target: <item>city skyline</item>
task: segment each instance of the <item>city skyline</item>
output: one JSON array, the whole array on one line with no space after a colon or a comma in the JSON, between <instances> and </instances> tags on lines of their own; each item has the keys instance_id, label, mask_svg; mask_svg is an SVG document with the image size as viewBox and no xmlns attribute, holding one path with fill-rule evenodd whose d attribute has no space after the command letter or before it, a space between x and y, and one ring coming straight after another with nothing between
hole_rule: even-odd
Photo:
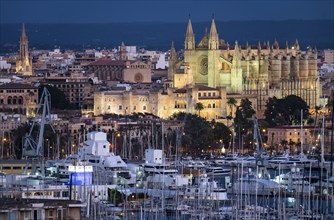
<instances>
[{"instance_id":1,"label":"city skyline","mask_svg":"<svg viewBox=\"0 0 334 220\"><path fill-rule=\"evenodd\" d=\"M75 1L37 1L33 0L25 1L9 1L5 0L0 2L0 23L85 23L110 23L133 22L183 22L189 15L194 22L200 22L207 21L213 14L217 21L244 20L287 20L291 19L298 20L334 20L334 2L326 0L317 1L309 0L281 1L228 1L192 1L188 0L178 1L167 1L163 0L157 1Z\"/></svg>"}]
</instances>

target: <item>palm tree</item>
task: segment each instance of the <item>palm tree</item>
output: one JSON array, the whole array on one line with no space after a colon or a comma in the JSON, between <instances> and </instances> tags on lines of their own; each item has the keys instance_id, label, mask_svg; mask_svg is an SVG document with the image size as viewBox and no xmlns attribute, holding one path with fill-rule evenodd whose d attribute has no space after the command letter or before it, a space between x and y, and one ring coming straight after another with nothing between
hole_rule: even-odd
<instances>
[{"instance_id":1,"label":"palm tree","mask_svg":"<svg viewBox=\"0 0 334 220\"><path fill-rule=\"evenodd\" d=\"M315 116L314 127L316 127L318 118L318 115L321 109L321 106L315 106Z\"/></svg>"},{"instance_id":2,"label":"palm tree","mask_svg":"<svg viewBox=\"0 0 334 220\"><path fill-rule=\"evenodd\" d=\"M235 98L229 98L227 102L228 106L229 104L230 110L231 108L230 116L232 116L233 108L233 106L236 106L237 102Z\"/></svg>"},{"instance_id":3,"label":"palm tree","mask_svg":"<svg viewBox=\"0 0 334 220\"><path fill-rule=\"evenodd\" d=\"M195 105L195 110L199 111L198 112L198 116L200 117L200 111L204 109L204 107L202 103L201 102L197 102Z\"/></svg>"}]
</instances>

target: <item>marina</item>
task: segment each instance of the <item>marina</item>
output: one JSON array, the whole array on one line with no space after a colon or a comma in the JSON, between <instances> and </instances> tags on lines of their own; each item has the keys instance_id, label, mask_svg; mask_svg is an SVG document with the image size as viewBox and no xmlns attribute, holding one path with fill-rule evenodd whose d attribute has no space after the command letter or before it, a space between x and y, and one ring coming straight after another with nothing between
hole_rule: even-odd
<instances>
[{"instance_id":1,"label":"marina","mask_svg":"<svg viewBox=\"0 0 334 220\"><path fill-rule=\"evenodd\" d=\"M324 166L319 176L318 163L311 162L307 164L293 163L292 167L283 166L273 167L269 162L267 167L262 165L251 164L238 155L233 156L236 162L232 163L230 156L220 158L220 163L216 163L214 159L193 161L188 157L186 163L171 163L159 149L146 149L145 161L124 161L104 147L109 145L104 132L93 132L87 134L87 140L77 155L70 155L63 160L45 161L45 177L37 174L42 173L40 167L36 167L37 175L17 174L1 174L1 199L9 198L18 199L80 201L82 205L82 211L88 219L156 219L157 215L165 219L295 219L299 218L324 219L332 219L334 209L333 198L333 176L329 176L329 167ZM11 161L12 167L18 167L23 161ZM202 166L190 166L187 164L202 164ZM272 160L278 160L275 155ZM287 158L281 163L286 163Z\"/></svg>"}]
</instances>

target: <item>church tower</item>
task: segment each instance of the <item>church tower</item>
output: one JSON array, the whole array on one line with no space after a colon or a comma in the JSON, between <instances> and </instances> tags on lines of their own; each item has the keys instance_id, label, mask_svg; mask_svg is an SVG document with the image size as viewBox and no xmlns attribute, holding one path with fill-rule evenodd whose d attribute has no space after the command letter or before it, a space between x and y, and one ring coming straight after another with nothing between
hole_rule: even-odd
<instances>
[{"instance_id":1,"label":"church tower","mask_svg":"<svg viewBox=\"0 0 334 220\"><path fill-rule=\"evenodd\" d=\"M209 50L218 50L219 48L219 39L215 23L214 18L212 18L211 29L210 28L209 43Z\"/></svg>"},{"instance_id":2,"label":"church tower","mask_svg":"<svg viewBox=\"0 0 334 220\"><path fill-rule=\"evenodd\" d=\"M216 88L219 84L220 76L219 78L218 66L220 65L220 61L219 56L220 58L219 43L219 39L214 19L213 17L212 20L209 37L208 42L208 86L214 88Z\"/></svg>"},{"instance_id":3,"label":"church tower","mask_svg":"<svg viewBox=\"0 0 334 220\"><path fill-rule=\"evenodd\" d=\"M235 43L234 53L233 56L231 72L231 79L230 88L228 88L228 92L237 93L242 93L243 86L242 77L242 73L241 62L242 54L239 47L237 40Z\"/></svg>"},{"instance_id":4,"label":"church tower","mask_svg":"<svg viewBox=\"0 0 334 220\"><path fill-rule=\"evenodd\" d=\"M173 80L174 78L174 74L176 71L177 54L174 46L174 42L172 41L170 52L169 66L168 71L168 78L169 80Z\"/></svg>"},{"instance_id":5,"label":"church tower","mask_svg":"<svg viewBox=\"0 0 334 220\"><path fill-rule=\"evenodd\" d=\"M16 72L23 75L32 75L32 60L29 56L28 41L28 39L26 35L25 26L23 23L22 29L22 33L20 41L20 50L18 59L16 63Z\"/></svg>"},{"instance_id":6,"label":"church tower","mask_svg":"<svg viewBox=\"0 0 334 220\"><path fill-rule=\"evenodd\" d=\"M124 61L128 60L126 47L123 41L120 47L119 58L119 59Z\"/></svg>"},{"instance_id":7,"label":"church tower","mask_svg":"<svg viewBox=\"0 0 334 220\"><path fill-rule=\"evenodd\" d=\"M185 50L194 50L195 48L195 39L192 27L191 19L189 17L187 28L185 40Z\"/></svg>"}]
</instances>

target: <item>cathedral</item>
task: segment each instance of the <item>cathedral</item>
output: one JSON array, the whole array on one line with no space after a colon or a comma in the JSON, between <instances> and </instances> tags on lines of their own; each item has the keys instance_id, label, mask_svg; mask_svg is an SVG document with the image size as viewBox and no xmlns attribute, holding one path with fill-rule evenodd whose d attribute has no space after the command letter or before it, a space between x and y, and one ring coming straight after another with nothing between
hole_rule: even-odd
<instances>
[{"instance_id":1,"label":"cathedral","mask_svg":"<svg viewBox=\"0 0 334 220\"><path fill-rule=\"evenodd\" d=\"M22 29L22 33L20 41L20 49L19 56L16 62L16 72L21 75L25 75L29 76L32 75L32 60L30 56L29 55L28 42L28 38L27 38L25 29L25 25L23 23Z\"/></svg>"},{"instance_id":2,"label":"cathedral","mask_svg":"<svg viewBox=\"0 0 334 220\"><path fill-rule=\"evenodd\" d=\"M286 42L285 48L281 48L276 40L272 45L268 42L253 47L249 45L243 47L239 45L237 41L231 46L219 37L213 17L210 30L206 33L200 41L196 43L191 21L188 21L184 45L184 56L182 60L178 56L172 42L168 73L168 79L164 83L164 91L139 91L135 90L125 91L108 91L96 93L94 97L94 114L98 115L107 113L126 114L134 112L148 112L163 118L166 118L179 111L199 114L207 120L214 120L227 123L226 116L235 116L235 107L228 104L230 99L234 99L237 106L243 98L249 98L259 118L263 118L268 98L275 96L279 99L292 94L299 96L306 101L311 109L320 104L321 90L317 68L317 51L309 48L306 52L301 51L297 40L291 48ZM203 106L202 111L197 111L194 106L200 102Z\"/></svg>"},{"instance_id":3,"label":"cathedral","mask_svg":"<svg viewBox=\"0 0 334 220\"><path fill-rule=\"evenodd\" d=\"M237 42L232 46L220 39L213 17L211 24L210 32L205 34L201 40L196 44L191 21L189 18L186 33L184 47L184 59L180 61L177 57L173 47L172 50L170 64L168 75L169 80L173 81L173 88L195 87L199 85L206 86L212 88L225 88L227 99L232 98L238 99L241 97L256 97L254 105L259 117L263 115L268 98L275 96L279 99L291 94L299 96L306 101L311 109L320 104L319 99L321 95L321 91L317 68L317 53L316 49L309 49L305 52L301 51L297 40L291 48L287 43L282 49L276 40L271 46L269 42L262 44L259 42L257 46L253 47L247 44L245 47L241 47Z\"/></svg>"}]
</instances>

